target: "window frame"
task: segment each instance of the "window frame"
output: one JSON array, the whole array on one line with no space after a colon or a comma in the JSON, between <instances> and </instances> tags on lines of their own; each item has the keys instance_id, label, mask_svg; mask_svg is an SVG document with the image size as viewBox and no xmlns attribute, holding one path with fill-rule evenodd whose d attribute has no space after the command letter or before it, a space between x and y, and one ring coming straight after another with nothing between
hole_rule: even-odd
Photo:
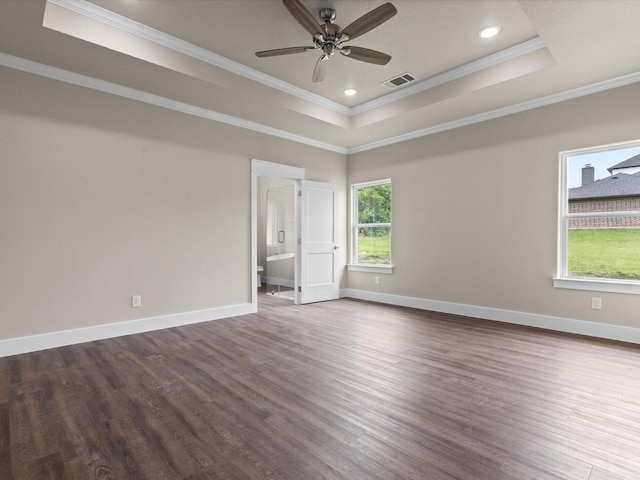
<instances>
[{"instance_id":1,"label":"window frame","mask_svg":"<svg viewBox=\"0 0 640 480\"><path fill-rule=\"evenodd\" d=\"M391 222L378 223L372 224L361 224L357 222L359 217L358 204L358 191L363 188L387 184L391 186L391 208L393 211L393 188L391 178L373 181L351 184L351 214L350 223L351 227L350 258L350 262L347 266L349 271L353 271L373 273L389 274L393 274L392 235L393 228L392 225L393 212L391 212ZM358 263L358 229L368 227L388 227L390 230L390 260L389 264L366 264Z\"/></svg>"},{"instance_id":2,"label":"window frame","mask_svg":"<svg viewBox=\"0 0 640 480\"><path fill-rule=\"evenodd\" d=\"M618 214L626 216L640 214L640 212L628 211L621 213L612 212L574 213L569 213L568 182L568 159L573 156L598 153L621 149L640 147L640 140L632 141L559 152L559 168L558 223L557 266L557 273L553 280L553 287L560 288L630 294L640 294L640 281L634 280L611 279L594 277L586 277L570 276L568 272L568 226L570 218L591 217L610 217Z\"/></svg>"}]
</instances>

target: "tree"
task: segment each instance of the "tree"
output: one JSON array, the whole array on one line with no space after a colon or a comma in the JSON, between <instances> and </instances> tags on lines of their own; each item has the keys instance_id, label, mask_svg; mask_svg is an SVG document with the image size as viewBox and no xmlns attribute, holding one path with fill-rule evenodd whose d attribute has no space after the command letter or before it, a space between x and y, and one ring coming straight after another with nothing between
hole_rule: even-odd
<instances>
[{"instance_id":1,"label":"tree","mask_svg":"<svg viewBox=\"0 0 640 480\"><path fill-rule=\"evenodd\" d=\"M358 191L358 223L362 224L383 223L391 223L391 184L378 185L360 188ZM374 228L363 229L365 235L375 236L384 235L388 228Z\"/></svg>"}]
</instances>

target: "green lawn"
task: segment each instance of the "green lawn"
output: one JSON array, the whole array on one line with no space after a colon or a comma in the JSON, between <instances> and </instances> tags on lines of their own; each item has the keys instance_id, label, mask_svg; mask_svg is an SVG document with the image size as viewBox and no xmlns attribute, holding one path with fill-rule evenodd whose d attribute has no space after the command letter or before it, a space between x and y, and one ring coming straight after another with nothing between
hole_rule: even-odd
<instances>
[{"instance_id":1,"label":"green lawn","mask_svg":"<svg viewBox=\"0 0 640 480\"><path fill-rule=\"evenodd\" d=\"M607 278L640 280L640 229L603 229L601 230L570 230L568 238L568 268L570 276L581 276Z\"/></svg>"},{"instance_id":2,"label":"green lawn","mask_svg":"<svg viewBox=\"0 0 640 480\"><path fill-rule=\"evenodd\" d=\"M360 234L358 238L358 262L362 264L390 264L390 236L389 234L381 236L367 236Z\"/></svg>"},{"instance_id":3,"label":"green lawn","mask_svg":"<svg viewBox=\"0 0 640 480\"><path fill-rule=\"evenodd\" d=\"M569 263L568 268L570 276L579 276L620 279L640 280L640 229L604 229L600 230L569 230ZM367 236L360 234L359 239L359 264L390 264L390 235L378 236Z\"/></svg>"}]
</instances>

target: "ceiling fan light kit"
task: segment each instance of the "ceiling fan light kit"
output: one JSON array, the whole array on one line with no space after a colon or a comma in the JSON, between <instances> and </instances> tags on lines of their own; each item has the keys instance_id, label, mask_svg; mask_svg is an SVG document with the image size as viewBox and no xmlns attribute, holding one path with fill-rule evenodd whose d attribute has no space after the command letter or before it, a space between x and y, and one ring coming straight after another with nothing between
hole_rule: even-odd
<instances>
[{"instance_id":1,"label":"ceiling fan light kit","mask_svg":"<svg viewBox=\"0 0 640 480\"><path fill-rule=\"evenodd\" d=\"M313 46L290 47L256 52L257 57L265 57L300 53L310 50L320 50L322 54L316 64L312 77L312 82L320 82L325 78L328 66L328 61L338 50L343 56L364 62L379 65L386 65L391 59L390 55L374 50L361 47L344 45L344 43L360 36L387 21L397 13L396 8L390 3L386 3L363 15L343 29L335 23L336 13L334 9L324 8L320 10L319 15L323 23L319 24L309 10L297 0L283 0L283 4L300 25L312 35Z\"/></svg>"}]
</instances>

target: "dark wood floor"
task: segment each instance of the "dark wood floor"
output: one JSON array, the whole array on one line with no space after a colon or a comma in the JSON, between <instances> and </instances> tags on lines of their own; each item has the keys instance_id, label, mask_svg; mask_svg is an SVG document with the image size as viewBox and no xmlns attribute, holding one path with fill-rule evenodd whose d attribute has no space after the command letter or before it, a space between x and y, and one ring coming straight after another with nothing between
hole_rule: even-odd
<instances>
[{"instance_id":1,"label":"dark wood floor","mask_svg":"<svg viewBox=\"0 0 640 480\"><path fill-rule=\"evenodd\" d=\"M0 479L167 479L416 480L467 479L490 480L563 479L590 480L640 479L640 347L464 318L347 300L298 307L284 299L260 296L261 313L0 359Z\"/></svg>"}]
</instances>

